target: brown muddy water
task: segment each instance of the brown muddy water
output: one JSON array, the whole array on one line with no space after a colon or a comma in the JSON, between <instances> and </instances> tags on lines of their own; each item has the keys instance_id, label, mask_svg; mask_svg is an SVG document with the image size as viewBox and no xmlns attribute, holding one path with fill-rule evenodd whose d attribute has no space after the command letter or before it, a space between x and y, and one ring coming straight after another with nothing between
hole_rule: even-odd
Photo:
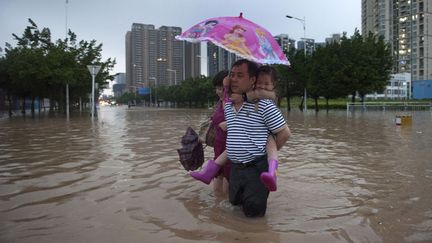
<instances>
[{"instance_id":1,"label":"brown muddy water","mask_svg":"<svg viewBox=\"0 0 432 243\"><path fill-rule=\"evenodd\" d=\"M101 107L98 121L92 123L87 113L73 116L68 121L64 118L31 117L1 118L0 123L0 242L321 242L432 242L432 113L428 111L412 112L412 125L395 126L395 112L361 112L349 113L338 111L302 114L296 111L285 115L293 134L291 139L279 153L280 161L277 192L270 193L267 213L264 218L254 219L245 218L239 208L231 206L225 195L214 195L212 187L193 180L179 163L176 149L180 147L180 139L189 124L194 128L209 114L209 110L168 109L113 107ZM212 149L206 148L206 158L212 157Z\"/></svg>"}]
</instances>

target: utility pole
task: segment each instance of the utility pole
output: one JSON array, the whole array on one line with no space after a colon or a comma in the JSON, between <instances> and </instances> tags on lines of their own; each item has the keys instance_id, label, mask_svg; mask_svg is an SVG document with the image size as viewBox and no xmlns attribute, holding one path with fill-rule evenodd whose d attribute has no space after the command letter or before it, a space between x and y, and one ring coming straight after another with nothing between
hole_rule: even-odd
<instances>
[{"instance_id":1,"label":"utility pole","mask_svg":"<svg viewBox=\"0 0 432 243\"><path fill-rule=\"evenodd\" d=\"M65 5L65 39L67 39L68 35L68 4L68 0L66 0ZM69 119L69 92L68 79L66 82L66 118Z\"/></svg>"},{"instance_id":2,"label":"utility pole","mask_svg":"<svg viewBox=\"0 0 432 243\"><path fill-rule=\"evenodd\" d=\"M303 26L304 36L303 40L304 42L304 57L306 61L306 53L307 55L306 46L306 21L304 16L303 19L295 17L288 15L286 15L286 17L291 19L295 19L301 22ZM304 102L303 111L307 112L307 91L306 84L305 82L304 95Z\"/></svg>"},{"instance_id":3,"label":"utility pole","mask_svg":"<svg viewBox=\"0 0 432 243\"><path fill-rule=\"evenodd\" d=\"M102 66L96 65L87 65L89 71L92 76L92 88L91 103L92 107L91 108L91 116L92 122L94 121L95 107L95 78L99 71L101 67Z\"/></svg>"}]
</instances>

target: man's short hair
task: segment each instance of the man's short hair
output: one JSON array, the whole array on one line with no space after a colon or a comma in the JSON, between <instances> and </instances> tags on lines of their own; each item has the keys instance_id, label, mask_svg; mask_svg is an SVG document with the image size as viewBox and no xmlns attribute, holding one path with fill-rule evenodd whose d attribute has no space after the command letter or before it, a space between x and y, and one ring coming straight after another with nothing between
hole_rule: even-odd
<instances>
[{"instance_id":1,"label":"man's short hair","mask_svg":"<svg viewBox=\"0 0 432 243\"><path fill-rule=\"evenodd\" d=\"M258 69L258 65L254 62L250 61L246 59L239 59L241 60L237 60L232 66L232 68L235 67L242 66L240 65L246 64L248 68L248 73L250 77L255 77L257 73Z\"/></svg>"}]
</instances>

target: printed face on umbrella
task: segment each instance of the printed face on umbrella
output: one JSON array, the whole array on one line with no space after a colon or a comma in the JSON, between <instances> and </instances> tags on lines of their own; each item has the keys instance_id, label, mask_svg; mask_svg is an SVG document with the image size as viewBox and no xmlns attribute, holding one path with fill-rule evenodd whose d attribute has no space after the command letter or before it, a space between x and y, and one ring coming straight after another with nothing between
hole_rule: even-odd
<instances>
[{"instance_id":1,"label":"printed face on umbrella","mask_svg":"<svg viewBox=\"0 0 432 243\"><path fill-rule=\"evenodd\" d=\"M232 67L230 74L230 83L232 92L235 93L241 94L251 90L256 79L255 76L250 76L248 71L248 67L246 63L240 64L242 65Z\"/></svg>"}]
</instances>

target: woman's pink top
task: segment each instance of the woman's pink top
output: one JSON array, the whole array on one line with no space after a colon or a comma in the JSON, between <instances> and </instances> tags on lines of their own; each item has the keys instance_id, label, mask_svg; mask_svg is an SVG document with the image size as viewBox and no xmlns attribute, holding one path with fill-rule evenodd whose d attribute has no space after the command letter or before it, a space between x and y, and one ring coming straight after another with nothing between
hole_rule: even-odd
<instances>
[{"instance_id":1,"label":"woman's pink top","mask_svg":"<svg viewBox=\"0 0 432 243\"><path fill-rule=\"evenodd\" d=\"M214 152L214 158L216 159L221 153L225 151L226 145L226 139L227 135L225 131L222 130L219 126L220 123L225 121L224 115L224 111L221 100L217 102L216 108L211 118L212 122L213 127L214 125L215 131Z\"/></svg>"},{"instance_id":2,"label":"woman's pink top","mask_svg":"<svg viewBox=\"0 0 432 243\"><path fill-rule=\"evenodd\" d=\"M214 152L214 159L216 159L219 155L225 151L226 147L226 141L227 135L226 131L223 131L219 126L220 123L225 121L224 112L224 108L221 101L218 101L216 108L211 118L213 126L215 127L215 131ZM229 179L230 169L231 165L230 161L227 161L224 166L222 171L221 172L228 181Z\"/></svg>"}]
</instances>

